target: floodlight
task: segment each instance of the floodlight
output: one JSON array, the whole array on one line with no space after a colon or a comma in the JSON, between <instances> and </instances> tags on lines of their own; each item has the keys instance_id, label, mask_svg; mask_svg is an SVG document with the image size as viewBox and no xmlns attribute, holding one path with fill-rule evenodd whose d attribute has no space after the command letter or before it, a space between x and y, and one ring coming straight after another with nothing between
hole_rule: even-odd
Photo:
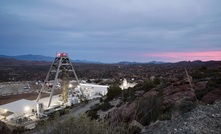
<instances>
[{"instance_id":1,"label":"floodlight","mask_svg":"<svg viewBox=\"0 0 221 134\"><path fill-rule=\"evenodd\" d=\"M29 111L30 109L30 107L26 106L24 108L25 111Z\"/></svg>"},{"instance_id":2,"label":"floodlight","mask_svg":"<svg viewBox=\"0 0 221 134\"><path fill-rule=\"evenodd\" d=\"M71 88L74 86L71 84L70 83L68 87Z\"/></svg>"}]
</instances>

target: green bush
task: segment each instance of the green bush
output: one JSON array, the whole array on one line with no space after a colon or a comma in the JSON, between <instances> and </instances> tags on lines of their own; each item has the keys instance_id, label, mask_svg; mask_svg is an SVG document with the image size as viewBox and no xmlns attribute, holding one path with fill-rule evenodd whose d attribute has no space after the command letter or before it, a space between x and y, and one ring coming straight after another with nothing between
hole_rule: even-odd
<instances>
[{"instance_id":1,"label":"green bush","mask_svg":"<svg viewBox=\"0 0 221 134\"><path fill-rule=\"evenodd\" d=\"M111 100L116 97L121 95L122 90L121 89L118 85L114 84L115 85L111 85L108 89L107 96L107 100Z\"/></svg>"},{"instance_id":2,"label":"green bush","mask_svg":"<svg viewBox=\"0 0 221 134\"><path fill-rule=\"evenodd\" d=\"M132 100L135 96L134 89L133 88L129 88L125 90L122 90L123 101L127 101L127 102Z\"/></svg>"},{"instance_id":3,"label":"green bush","mask_svg":"<svg viewBox=\"0 0 221 134\"><path fill-rule=\"evenodd\" d=\"M98 100L100 100L100 104L101 103L104 101L102 97Z\"/></svg>"},{"instance_id":4,"label":"green bush","mask_svg":"<svg viewBox=\"0 0 221 134\"><path fill-rule=\"evenodd\" d=\"M142 85L142 90L146 91L146 92L155 87L155 86L152 81L146 80L148 81L145 81Z\"/></svg>"},{"instance_id":5,"label":"green bush","mask_svg":"<svg viewBox=\"0 0 221 134\"><path fill-rule=\"evenodd\" d=\"M164 113L160 115L159 120L163 121L164 120L170 120L172 116L171 113L167 112L169 113Z\"/></svg>"},{"instance_id":6,"label":"green bush","mask_svg":"<svg viewBox=\"0 0 221 134\"><path fill-rule=\"evenodd\" d=\"M100 105L100 107L102 111L106 111L110 109L111 107L112 109L112 105L109 104L111 103L105 102L104 103Z\"/></svg>"},{"instance_id":7,"label":"green bush","mask_svg":"<svg viewBox=\"0 0 221 134\"><path fill-rule=\"evenodd\" d=\"M59 123L53 127L53 128L50 132L46 132L44 133L55 134L129 134L129 131L122 126L118 125L118 126L109 125L106 123L100 123L94 120L92 120L86 116L82 116L78 118L71 117L63 122L61 123Z\"/></svg>"},{"instance_id":8,"label":"green bush","mask_svg":"<svg viewBox=\"0 0 221 134\"><path fill-rule=\"evenodd\" d=\"M93 119L96 120L99 118L99 115L97 115L97 111L93 110L88 110L90 111L87 111L88 118L89 116L92 121Z\"/></svg>"},{"instance_id":9,"label":"green bush","mask_svg":"<svg viewBox=\"0 0 221 134\"><path fill-rule=\"evenodd\" d=\"M156 77L155 77L153 81L154 86L155 85L159 85L161 82L160 78Z\"/></svg>"}]
</instances>

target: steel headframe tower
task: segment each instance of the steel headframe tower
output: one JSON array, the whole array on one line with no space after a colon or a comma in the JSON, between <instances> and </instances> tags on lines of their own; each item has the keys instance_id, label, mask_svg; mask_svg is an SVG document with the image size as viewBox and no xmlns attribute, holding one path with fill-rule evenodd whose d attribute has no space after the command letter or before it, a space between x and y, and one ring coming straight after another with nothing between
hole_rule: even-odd
<instances>
[{"instance_id":1,"label":"steel headframe tower","mask_svg":"<svg viewBox=\"0 0 221 134\"><path fill-rule=\"evenodd\" d=\"M58 53L53 62L48 73L41 89L37 98L37 103L41 97L41 96L42 93L46 93L50 94L49 102L48 103L48 107L50 107L52 98L54 93L55 87L57 86L58 82L59 73L62 73L61 78L62 76L62 93L61 98L62 96L62 100L65 104L67 102L68 94L69 75L69 72L73 72L73 73L78 85L80 86L80 90L82 94L83 98L85 98L85 96L80 85L79 80L68 56L66 53ZM50 78L53 78L54 76L53 82L53 86L52 84L51 90L48 91L48 84L50 80Z\"/></svg>"}]
</instances>

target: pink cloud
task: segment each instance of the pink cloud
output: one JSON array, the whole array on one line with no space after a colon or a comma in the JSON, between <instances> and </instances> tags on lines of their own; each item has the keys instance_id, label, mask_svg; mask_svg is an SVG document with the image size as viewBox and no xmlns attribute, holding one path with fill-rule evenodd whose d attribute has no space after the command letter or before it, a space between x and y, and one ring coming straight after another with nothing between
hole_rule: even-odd
<instances>
[{"instance_id":1,"label":"pink cloud","mask_svg":"<svg viewBox=\"0 0 221 134\"><path fill-rule=\"evenodd\" d=\"M141 56L147 57L151 57L164 60L173 61L190 60L190 61L197 60L207 61L212 60L221 60L221 51L206 51L204 52L168 52L156 53L152 53L144 54Z\"/></svg>"}]
</instances>

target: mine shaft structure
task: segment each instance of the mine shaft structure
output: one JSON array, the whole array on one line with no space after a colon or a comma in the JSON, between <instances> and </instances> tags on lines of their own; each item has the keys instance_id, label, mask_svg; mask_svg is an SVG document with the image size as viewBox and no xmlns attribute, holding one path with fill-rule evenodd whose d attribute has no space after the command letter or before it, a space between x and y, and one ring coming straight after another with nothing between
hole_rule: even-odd
<instances>
[{"instance_id":1,"label":"mine shaft structure","mask_svg":"<svg viewBox=\"0 0 221 134\"><path fill-rule=\"evenodd\" d=\"M48 105L48 107L50 107L55 88L57 88L58 82L59 77L61 77L61 90L62 88L61 101L64 103L66 103L68 99L69 89L69 74L72 73L73 73L78 85L80 86L80 90L82 94L82 97L85 98L85 96L80 85L79 80L68 56L66 53L58 53L53 62L49 70L45 80L43 84L41 90L40 88L39 94L37 98L37 102L40 100L42 93L46 93L50 94ZM52 84L50 84L50 81L52 81Z\"/></svg>"}]
</instances>

